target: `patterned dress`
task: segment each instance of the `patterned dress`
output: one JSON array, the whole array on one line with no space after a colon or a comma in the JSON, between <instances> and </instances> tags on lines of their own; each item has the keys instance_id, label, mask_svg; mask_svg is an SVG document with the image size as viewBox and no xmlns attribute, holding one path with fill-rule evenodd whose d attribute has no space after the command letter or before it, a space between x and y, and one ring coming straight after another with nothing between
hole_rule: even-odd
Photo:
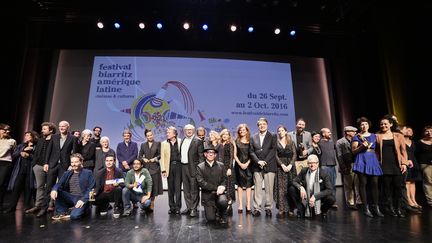
<instances>
[{"instance_id":1,"label":"patterned dress","mask_svg":"<svg viewBox=\"0 0 432 243\"><path fill-rule=\"evenodd\" d=\"M284 147L278 141L277 146L277 154L276 158L278 165L276 176L276 181L275 185L274 196L276 204L276 208L283 212L289 212L288 195L288 187L292 184L293 178L297 175L296 170L295 164L296 156L296 149L294 143L288 146L288 144ZM292 164L292 169L287 173L282 170L281 164L288 165Z\"/></svg>"},{"instance_id":2,"label":"patterned dress","mask_svg":"<svg viewBox=\"0 0 432 243\"><path fill-rule=\"evenodd\" d=\"M223 160L224 165L226 170L231 169L231 175L227 177L226 190L227 194L226 194L228 201L235 201L235 174L233 169L234 153L234 145L231 143L227 143L221 146L224 148L222 149L223 153L224 154L220 155Z\"/></svg>"}]
</instances>

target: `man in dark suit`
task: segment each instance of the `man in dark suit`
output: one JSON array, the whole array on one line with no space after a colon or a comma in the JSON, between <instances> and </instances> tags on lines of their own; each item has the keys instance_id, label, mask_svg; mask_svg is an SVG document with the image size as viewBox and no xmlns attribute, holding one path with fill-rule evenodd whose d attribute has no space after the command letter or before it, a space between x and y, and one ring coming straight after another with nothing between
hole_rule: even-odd
<instances>
[{"instance_id":1,"label":"man in dark suit","mask_svg":"<svg viewBox=\"0 0 432 243\"><path fill-rule=\"evenodd\" d=\"M313 154L307 157L308 164L308 168L303 168L296 178L293 180L293 184L289 189L289 194L290 196L296 204L297 210L297 217L310 217L321 214L323 219L327 218L327 213L330 207L334 204L335 200L334 196L332 194L332 185L330 176L327 170L319 169L319 158Z\"/></svg>"},{"instance_id":2,"label":"man in dark suit","mask_svg":"<svg viewBox=\"0 0 432 243\"><path fill-rule=\"evenodd\" d=\"M47 178L46 189L47 195L46 199L48 208L41 209L37 215L39 217L46 214L47 211L53 211L53 202L48 203L50 200L49 192L50 194L52 188L55 184L57 180L61 178L65 171L67 171L70 165L70 158L71 154L75 153L77 149L77 141L75 137L69 133L70 124L66 121L61 121L58 126L59 134L52 135L51 139L52 141L49 145L47 149L47 158L46 162L44 166L44 171L47 172Z\"/></svg>"},{"instance_id":3,"label":"man in dark suit","mask_svg":"<svg viewBox=\"0 0 432 243\"><path fill-rule=\"evenodd\" d=\"M277 142L276 137L271 134L267 129L268 127L268 123L266 118L258 118L257 125L260 132L252 136L250 143L249 153L251 157L254 183L255 184L254 191L254 199L253 197L254 210L252 213L253 216L258 216L261 214L261 210L264 193L266 198L265 203L265 208L266 216L272 216L273 199L273 195L275 176L277 169L276 158L275 160ZM263 181L265 186L265 193L262 189Z\"/></svg>"},{"instance_id":4,"label":"man in dark suit","mask_svg":"<svg viewBox=\"0 0 432 243\"><path fill-rule=\"evenodd\" d=\"M203 152L204 148L203 145L203 141L195 136L195 128L192 124L187 124L184 128L185 138L181 142L180 150L182 169L182 173L183 191L186 204L187 208L181 214L189 214L190 217L195 217L197 214L197 209L199 202L199 190L197 180L196 181L197 166L199 163L204 161Z\"/></svg>"}]
</instances>

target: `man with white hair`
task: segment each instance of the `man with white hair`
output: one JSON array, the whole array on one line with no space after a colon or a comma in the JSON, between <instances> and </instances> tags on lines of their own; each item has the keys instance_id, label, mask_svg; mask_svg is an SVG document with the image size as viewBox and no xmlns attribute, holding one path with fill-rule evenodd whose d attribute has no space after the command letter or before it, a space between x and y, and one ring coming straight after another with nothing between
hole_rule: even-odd
<instances>
[{"instance_id":1,"label":"man with white hair","mask_svg":"<svg viewBox=\"0 0 432 243\"><path fill-rule=\"evenodd\" d=\"M182 177L184 198L186 203L187 208L180 213L187 214L191 217L195 217L197 214L197 209L199 202L199 190L197 180L196 181L197 166L199 163L204 161L203 152L204 148L203 141L195 136L195 128L192 124L188 124L184 126L184 130L185 138L181 142L180 148L180 152L182 168Z\"/></svg>"},{"instance_id":2,"label":"man with white hair","mask_svg":"<svg viewBox=\"0 0 432 243\"><path fill-rule=\"evenodd\" d=\"M323 219L326 219L328 211L335 201L335 199L332 193L332 188L331 179L328 171L323 169L319 169L319 158L313 154L307 157L308 167L303 168L296 178L293 180L293 184L289 189L289 194L295 203L297 208L297 217L311 217L314 215L321 215Z\"/></svg>"},{"instance_id":3,"label":"man with white hair","mask_svg":"<svg viewBox=\"0 0 432 243\"><path fill-rule=\"evenodd\" d=\"M67 171L70 165L71 161L70 155L77 152L77 138L69 133L70 124L66 121L60 121L58 127L59 133L52 135L52 141L49 145L47 149L48 158L45 164L43 169L47 172L47 177L46 190L47 194L46 200L50 202L50 197L49 195L53 186L55 185L56 181L62 177L65 171ZM48 211L54 211L53 204L53 200L48 204L48 208L44 208L40 210L37 216L42 216Z\"/></svg>"}]
</instances>

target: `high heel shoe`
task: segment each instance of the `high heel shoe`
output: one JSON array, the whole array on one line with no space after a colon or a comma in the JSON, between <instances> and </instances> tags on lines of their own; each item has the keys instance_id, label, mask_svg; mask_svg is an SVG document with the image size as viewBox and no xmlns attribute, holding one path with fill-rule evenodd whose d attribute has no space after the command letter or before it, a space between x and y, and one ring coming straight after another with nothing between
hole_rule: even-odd
<instances>
[{"instance_id":1,"label":"high heel shoe","mask_svg":"<svg viewBox=\"0 0 432 243\"><path fill-rule=\"evenodd\" d=\"M246 214L251 214L252 212L252 210L251 209L247 209L246 207Z\"/></svg>"},{"instance_id":2,"label":"high heel shoe","mask_svg":"<svg viewBox=\"0 0 432 243\"><path fill-rule=\"evenodd\" d=\"M238 209L238 214L242 214L243 213L243 209L241 208Z\"/></svg>"}]
</instances>

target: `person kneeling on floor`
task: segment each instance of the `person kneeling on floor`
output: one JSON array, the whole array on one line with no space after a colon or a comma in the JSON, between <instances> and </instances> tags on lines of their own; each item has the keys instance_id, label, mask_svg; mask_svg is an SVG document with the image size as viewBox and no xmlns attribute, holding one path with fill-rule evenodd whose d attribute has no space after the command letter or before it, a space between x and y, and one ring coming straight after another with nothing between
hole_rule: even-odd
<instances>
[{"instance_id":1,"label":"person kneeling on floor","mask_svg":"<svg viewBox=\"0 0 432 243\"><path fill-rule=\"evenodd\" d=\"M205 212L205 216L208 222L212 222L216 220L217 213L220 218L219 221L222 224L227 224L227 213L228 201L225 192L226 184L227 180L226 171L225 167L223 163L215 160L216 154L217 152L214 147L204 148L204 154L206 161L198 164L197 169L197 174L196 176L198 184L201 188L202 204L204 207Z\"/></svg>"},{"instance_id":2,"label":"person kneeling on floor","mask_svg":"<svg viewBox=\"0 0 432 243\"><path fill-rule=\"evenodd\" d=\"M297 217L310 217L321 214L322 218L326 219L329 208L334 204L335 200L332 194L332 184L330 178L330 176L327 171L323 169L319 169L319 158L313 154L308 156L307 160L308 166L307 168L303 168L301 171L293 181L293 185L289 189L289 194L290 196L296 204L297 210Z\"/></svg>"},{"instance_id":3,"label":"person kneeling on floor","mask_svg":"<svg viewBox=\"0 0 432 243\"><path fill-rule=\"evenodd\" d=\"M53 220L68 219L78 219L82 217L89 205L89 193L95 186L95 180L91 171L83 168L83 158L81 154L75 153L70 156L71 164L71 170L66 171L55 186L53 188L50 194L51 198L55 201L56 214L52 218ZM69 215L68 211L69 207L73 207Z\"/></svg>"},{"instance_id":4,"label":"person kneeling on floor","mask_svg":"<svg viewBox=\"0 0 432 243\"><path fill-rule=\"evenodd\" d=\"M125 180L125 186L123 189L122 196L124 207L124 211L123 216L128 216L131 214L132 208L130 201L134 203L138 203L141 213L146 212L151 204L152 179L148 170L142 167L144 163L141 159L139 160L137 159L133 161L132 169L127 172Z\"/></svg>"}]
</instances>

